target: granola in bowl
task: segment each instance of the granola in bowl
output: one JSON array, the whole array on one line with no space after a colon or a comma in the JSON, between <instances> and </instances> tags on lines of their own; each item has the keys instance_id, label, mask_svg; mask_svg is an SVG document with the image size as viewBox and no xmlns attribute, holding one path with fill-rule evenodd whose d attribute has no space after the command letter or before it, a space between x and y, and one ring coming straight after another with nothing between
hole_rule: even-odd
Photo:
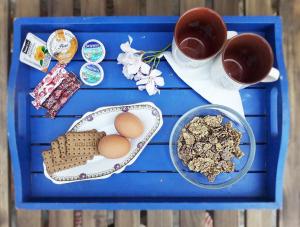
<instances>
[{"instance_id":1,"label":"granola in bowl","mask_svg":"<svg viewBox=\"0 0 300 227\"><path fill-rule=\"evenodd\" d=\"M235 165L233 161L236 158L240 159L244 155L239 146L241 138L241 133L232 126L232 122L223 123L223 118L221 115L213 116L209 116L202 117L195 117L187 124L182 128L177 144L177 148L178 156L190 170L201 173L207 177L210 182L214 182L215 178L222 173L229 173L235 171Z\"/></svg>"}]
</instances>

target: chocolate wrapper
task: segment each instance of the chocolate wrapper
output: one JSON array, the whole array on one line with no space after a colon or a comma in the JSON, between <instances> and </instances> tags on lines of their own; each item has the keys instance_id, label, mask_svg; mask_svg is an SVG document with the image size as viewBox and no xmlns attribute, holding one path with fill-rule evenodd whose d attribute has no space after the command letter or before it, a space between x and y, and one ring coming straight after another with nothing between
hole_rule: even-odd
<instances>
[{"instance_id":1,"label":"chocolate wrapper","mask_svg":"<svg viewBox=\"0 0 300 227\"><path fill-rule=\"evenodd\" d=\"M34 105L36 109L39 109L43 103L52 93L61 83L68 75L68 73L65 69L65 65L57 64L58 65L54 66L51 70L36 87L33 92L29 94L36 100L32 101L33 107Z\"/></svg>"},{"instance_id":2,"label":"chocolate wrapper","mask_svg":"<svg viewBox=\"0 0 300 227\"><path fill-rule=\"evenodd\" d=\"M67 72L65 69L65 65L57 64L52 69L43 79L30 94L35 100L31 103L38 109L41 107L47 109L47 115L53 119L61 108L76 91L80 88L81 82L77 78L75 74Z\"/></svg>"},{"instance_id":3,"label":"chocolate wrapper","mask_svg":"<svg viewBox=\"0 0 300 227\"><path fill-rule=\"evenodd\" d=\"M66 77L58 87L56 88L42 105L44 108L49 109L55 104L65 90L69 88L72 82L73 82L77 79L75 78L69 74Z\"/></svg>"},{"instance_id":4,"label":"chocolate wrapper","mask_svg":"<svg viewBox=\"0 0 300 227\"><path fill-rule=\"evenodd\" d=\"M49 110L48 108L47 116L51 117L49 118L54 118L57 114L58 112L71 97L80 87L80 82L77 80L73 81L71 81L68 87L62 92L60 96L54 104L54 106L53 104Z\"/></svg>"}]
</instances>

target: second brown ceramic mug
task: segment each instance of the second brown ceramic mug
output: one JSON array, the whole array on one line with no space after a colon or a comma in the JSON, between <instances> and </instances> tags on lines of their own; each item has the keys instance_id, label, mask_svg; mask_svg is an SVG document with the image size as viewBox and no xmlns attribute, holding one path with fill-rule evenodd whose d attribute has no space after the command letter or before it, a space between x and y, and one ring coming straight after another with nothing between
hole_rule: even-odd
<instances>
[{"instance_id":1,"label":"second brown ceramic mug","mask_svg":"<svg viewBox=\"0 0 300 227\"><path fill-rule=\"evenodd\" d=\"M226 40L237 34L236 32L228 32L225 24L220 15L211 9L203 7L194 8L184 13L179 19L175 27L174 36L172 44L172 55L177 64L191 68L197 68L213 60L215 56L219 53L225 44Z\"/></svg>"},{"instance_id":2,"label":"second brown ceramic mug","mask_svg":"<svg viewBox=\"0 0 300 227\"><path fill-rule=\"evenodd\" d=\"M211 67L211 76L214 80L216 82L220 84L225 88L238 90L257 83L260 82L273 82L279 79L280 73L276 68L272 67L273 65L274 57L272 49L268 42L261 36L251 33L246 33L235 36L227 41L221 53L215 59Z\"/></svg>"}]
</instances>

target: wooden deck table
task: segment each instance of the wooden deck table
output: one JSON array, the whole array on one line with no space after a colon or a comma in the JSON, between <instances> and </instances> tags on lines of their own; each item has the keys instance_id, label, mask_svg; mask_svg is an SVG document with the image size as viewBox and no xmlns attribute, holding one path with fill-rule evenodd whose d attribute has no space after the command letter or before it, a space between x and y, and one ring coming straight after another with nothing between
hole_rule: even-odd
<instances>
[{"instance_id":1,"label":"wooden deck table","mask_svg":"<svg viewBox=\"0 0 300 227\"><path fill-rule=\"evenodd\" d=\"M1 47L0 60L1 73L0 78L0 180L0 227L14 225L23 226L107 226L113 223L117 226L138 226L142 224L148 226L209 226L212 218L215 226L255 226L300 226L299 175L299 166L300 158L297 149L300 144L300 135L295 133L300 125L300 119L297 115L297 101L300 96L300 92L296 89L300 82L299 74L300 46L297 42L300 37L300 23L298 19L300 14L300 0L289 1L255 0L144 0L68 0L63 1L29 0L18 0L14 1L0 0L0 43ZM61 16L82 15L86 16L105 15L178 15L184 11L195 6L205 6L213 8L223 15L282 15L284 24L285 55L289 79L289 85L291 108L291 128L290 146L288 160L286 165L284 205L282 210L274 211L249 210L243 211L202 211L81 211L27 211L14 209L14 198L12 180L10 176L10 168L6 136L6 93L7 79L10 57L12 23L13 17L28 16Z\"/></svg>"}]
</instances>

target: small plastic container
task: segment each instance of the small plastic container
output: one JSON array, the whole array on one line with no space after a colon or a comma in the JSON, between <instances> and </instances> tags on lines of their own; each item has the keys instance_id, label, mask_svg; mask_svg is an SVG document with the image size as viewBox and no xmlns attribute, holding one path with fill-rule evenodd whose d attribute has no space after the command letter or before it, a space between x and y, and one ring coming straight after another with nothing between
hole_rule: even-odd
<instances>
[{"instance_id":1,"label":"small plastic container","mask_svg":"<svg viewBox=\"0 0 300 227\"><path fill-rule=\"evenodd\" d=\"M90 39L83 44L81 51L83 57L86 62L99 63L104 59L106 52L104 45L98 40L94 39Z\"/></svg>"},{"instance_id":2,"label":"small plastic container","mask_svg":"<svg viewBox=\"0 0 300 227\"><path fill-rule=\"evenodd\" d=\"M83 65L80 70L80 77L83 83L90 86L95 86L101 83L104 77L104 73L103 69L99 64L95 63L88 62Z\"/></svg>"},{"instance_id":3,"label":"small plastic container","mask_svg":"<svg viewBox=\"0 0 300 227\"><path fill-rule=\"evenodd\" d=\"M20 54L20 61L43 72L47 72L49 66L51 61L51 55L50 55L45 42L41 39L31 33L28 33L24 41Z\"/></svg>"},{"instance_id":4,"label":"small plastic container","mask_svg":"<svg viewBox=\"0 0 300 227\"><path fill-rule=\"evenodd\" d=\"M62 64L66 64L70 62L76 53L78 48L78 42L75 36L71 31L64 29L60 29L55 31L49 36L49 37L47 41L47 49L48 49L51 56L57 60Z\"/></svg>"}]
</instances>

